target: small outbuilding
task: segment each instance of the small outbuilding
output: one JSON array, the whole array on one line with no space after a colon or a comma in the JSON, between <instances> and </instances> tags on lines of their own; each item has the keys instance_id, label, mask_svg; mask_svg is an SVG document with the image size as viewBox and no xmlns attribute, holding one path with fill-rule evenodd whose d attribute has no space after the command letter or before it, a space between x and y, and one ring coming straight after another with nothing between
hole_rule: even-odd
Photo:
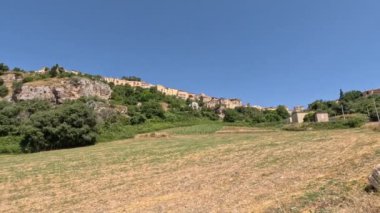
<instances>
[{"instance_id":1,"label":"small outbuilding","mask_svg":"<svg viewBox=\"0 0 380 213\"><path fill-rule=\"evenodd\" d=\"M293 123L303 123L304 121L305 116L309 113L303 112L293 112L292 117L292 119L291 119Z\"/></svg>"},{"instance_id":2,"label":"small outbuilding","mask_svg":"<svg viewBox=\"0 0 380 213\"><path fill-rule=\"evenodd\" d=\"M328 113L316 113L315 116L315 122L319 123L320 122L329 122L329 117Z\"/></svg>"}]
</instances>

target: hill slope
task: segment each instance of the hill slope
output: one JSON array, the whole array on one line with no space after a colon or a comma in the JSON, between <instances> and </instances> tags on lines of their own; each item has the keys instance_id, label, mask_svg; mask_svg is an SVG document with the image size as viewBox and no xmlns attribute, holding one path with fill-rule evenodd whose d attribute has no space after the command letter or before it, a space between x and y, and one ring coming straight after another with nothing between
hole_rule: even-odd
<instances>
[{"instance_id":1,"label":"hill slope","mask_svg":"<svg viewBox=\"0 0 380 213\"><path fill-rule=\"evenodd\" d=\"M207 212L214 211L289 212L314 211L375 212L380 209L379 196L368 194L364 191L367 182L366 178L372 167L378 162L380 150L380 134L365 129L303 132L265 131L249 128L240 129L230 128L214 133L205 131L199 132L193 126L187 131L183 129L171 130L168 138L147 138L126 140L69 150L64 150L17 156L0 156L0 191L0 210L11 212L38 211L47 212L52 208L56 211L85 211L89 212L110 211L119 212L174 211Z\"/></svg>"}]
</instances>

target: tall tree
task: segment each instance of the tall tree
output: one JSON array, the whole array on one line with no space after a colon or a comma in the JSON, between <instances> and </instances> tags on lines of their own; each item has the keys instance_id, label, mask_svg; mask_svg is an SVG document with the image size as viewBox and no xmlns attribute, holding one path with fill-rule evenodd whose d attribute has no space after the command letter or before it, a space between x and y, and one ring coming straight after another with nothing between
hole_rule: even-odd
<instances>
[{"instance_id":1,"label":"tall tree","mask_svg":"<svg viewBox=\"0 0 380 213\"><path fill-rule=\"evenodd\" d=\"M339 98L340 96L339 100L342 100L344 97L344 93L342 89L340 89L340 94Z\"/></svg>"}]
</instances>

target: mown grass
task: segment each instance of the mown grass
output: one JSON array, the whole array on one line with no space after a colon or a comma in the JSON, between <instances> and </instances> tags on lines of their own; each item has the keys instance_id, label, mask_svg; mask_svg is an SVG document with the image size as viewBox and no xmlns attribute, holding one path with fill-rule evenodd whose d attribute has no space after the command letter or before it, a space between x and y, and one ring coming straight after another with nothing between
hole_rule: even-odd
<instances>
[{"instance_id":1,"label":"mown grass","mask_svg":"<svg viewBox=\"0 0 380 213\"><path fill-rule=\"evenodd\" d=\"M222 129L223 125L222 123L210 123L208 124L203 124L190 126L184 127L174 128L167 131L168 133L180 135L198 135L209 134L214 133L219 130Z\"/></svg>"},{"instance_id":2,"label":"mown grass","mask_svg":"<svg viewBox=\"0 0 380 213\"><path fill-rule=\"evenodd\" d=\"M100 134L98 138L98 142L107 142L124 139L132 138L136 135L139 134L152 132L167 129L178 127L190 126L202 124L206 125L210 124L211 125L217 124L218 126L220 122L201 119L189 119L189 120L173 122L148 122L143 124L137 125L129 125L115 124L105 129L102 129Z\"/></svg>"},{"instance_id":3,"label":"mown grass","mask_svg":"<svg viewBox=\"0 0 380 213\"><path fill-rule=\"evenodd\" d=\"M378 202L379 196L368 194L364 190L368 175L379 158L376 150L380 150L380 133L365 129L320 131L291 132L278 130L268 131L244 127L242 132L238 127L229 128L222 134L211 134L220 124L210 124L207 131L200 130L206 128L204 124L193 126L164 130L170 133L168 138L138 138L98 144L94 146L24 155L4 155L0 157L0 210L6 212L49 212L52 207L56 211L81 212L85 211L114 212L305 212L376 212L380 207Z\"/></svg>"}]
</instances>

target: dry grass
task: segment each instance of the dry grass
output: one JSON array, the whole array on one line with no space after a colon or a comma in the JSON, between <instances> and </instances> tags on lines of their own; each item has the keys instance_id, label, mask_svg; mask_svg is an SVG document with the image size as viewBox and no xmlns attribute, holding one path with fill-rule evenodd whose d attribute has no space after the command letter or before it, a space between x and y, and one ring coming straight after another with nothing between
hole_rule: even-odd
<instances>
[{"instance_id":1,"label":"dry grass","mask_svg":"<svg viewBox=\"0 0 380 213\"><path fill-rule=\"evenodd\" d=\"M367 194L364 190L367 183L366 178L375 164L380 163L380 134L366 129L300 132L264 131L253 129L228 128L213 134L172 135L167 138L141 138L100 144L90 147L15 156L0 156L0 211L5 212L76 212L80 211L89 212L305 212L378 212L380 208L380 196L376 194Z\"/></svg>"}]
</instances>

